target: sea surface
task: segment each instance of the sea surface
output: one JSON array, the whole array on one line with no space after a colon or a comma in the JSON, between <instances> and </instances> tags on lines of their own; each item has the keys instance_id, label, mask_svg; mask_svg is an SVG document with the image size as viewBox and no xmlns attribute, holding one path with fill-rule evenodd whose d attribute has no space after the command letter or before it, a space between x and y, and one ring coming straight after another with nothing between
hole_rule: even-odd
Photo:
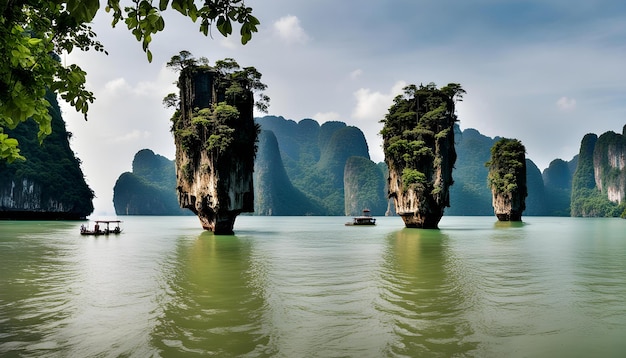
<instances>
[{"instance_id":1,"label":"sea surface","mask_svg":"<svg viewBox=\"0 0 626 358\"><path fill-rule=\"evenodd\" d=\"M79 235L80 222L0 221L0 357L622 357L626 356L626 219L525 217L523 223L498 223L494 217L444 217L438 230L405 229L400 217L380 217L376 227L347 227L347 217L274 217L240 216L235 223L235 236L217 236L202 230L196 217L122 217L123 234L97 237Z\"/></svg>"}]
</instances>

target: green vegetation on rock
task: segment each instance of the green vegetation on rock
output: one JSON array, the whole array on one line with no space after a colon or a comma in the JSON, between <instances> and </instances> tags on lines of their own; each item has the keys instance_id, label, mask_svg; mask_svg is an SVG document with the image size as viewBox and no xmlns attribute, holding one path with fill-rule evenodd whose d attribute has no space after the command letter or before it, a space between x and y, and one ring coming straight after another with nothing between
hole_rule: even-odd
<instances>
[{"instance_id":1,"label":"green vegetation on rock","mask_svg":"<svg viewBox=\"0 0 626 358\"><path fill-rule=\"evenodd\" d=\"M595 145L598 139L597 134L589 133L582 138L579 154L578 165L572 181L571 212L571 216L593 217L594 216L605 216L614 210L612 203L596 188L594 173L593 156Z\"/></svg>"},{"instance_id":2,"label":"green vegetation on rock","mask_svg":"<svg viewBox=\"0 0 626 358\"><path fill-rule=\"evenodd\" d=\"M581 143L577 168L572 181L571 216L594 217L611 217L626 216L626 202L624 196L626 189L626 168L619 169L618 163L626 152L626 145L624 141L624 136L611 132L606 132L599 137L592 133L585 135ZM612 201L609 196L609 188L611 188ZM621 204L617 203L621 200Z\"/></svg>"},{"instance_id":3,"label":"green vegetation on rock","mask_svg":"<svg viewBox=\"0 0 626 358\"><path fill-rule=\"evenodd\" d=\"M502 138L495 143L491 150L491 158L485 165L489 168L488 179L488 184L492 192L493 198L494 211L499 220L506 221L520 221L522 213L526 208L525 201L528 194L527 187L527 171L525 155L526 150L522 143L516 139Z\"/></svg>"},{"instance_id":4,"label":"green vegetation on rock","mask_svg":"<svg viewBox=\"0 0 626 358\"><path fill-rule=\"evenodd\" d=\"M50 103L49 112L51 119L52 132L44 142L40 144L38 137L38 125L33 121L28 121L12 130L6 131L10 136L19 140L22 152L29 160L12 162L0 161L0 192L7 188L11 191L12 183L32 183L42 189L37 208L18 202L15 208L0 208L4 217L19 216L20 211L32 219L38 218L53 219L74 219L83 218L92 213L94 209L92 200L95 195L86 183L80 165L80 160L76 157L69 144L72 134L67 131L55 95L49 92L46 96L46 101Z\"/></svg>"},{"instance_id":5,"label":"green vegetation on rock","mask_svg":"<svg viewBox=\"0 0 626 358\"><path fill-rule=\"evenodd\" d=\"M410 85L405 87L403 95L398 95L382 122L383 148L390 175L390 197L395 198L396 210L403 218L406 226L430 228L436 227L443 214L444 207L449 206L449 186L453 183L452 172L456 159L454 143L454 125L457 119L455 112L455 101L461 100L465 92L459 84L452 83L439 89L433 82L425 86Z\"/></svg>"},{"instance_id":6,"label":"green vegetation on rock","mask_svg":"<svg viewBox=\"0 0 626 358\"><path fill-rule=\"evenodd\" d=\"M487 181L488 170L484 164L490 157L490 149L496 141L494 139L483 135L475 129L470 128L466 129L461 132L457 124L455 127L455 146L457 154L457 160L455 164L454 177L455 184L450 189L450 206L445 212L450 215L492 215L493 211L491 200L491 192L485 184Z\"/></svg>"},{"instance_id":7,"label":"green vegetation on rock","mask_svg":"<svg viewBox=\"0 0 626 358\"><path fill-rule=\"evenodd\" d=\"M545 187L545 192L546 198L545 202L547 211L546 215L559 216L570 216L571 209L570 204L572 189L572 179L578 163L578 156L576 155L569 163L561 159L554 159L544 171L542 175ZM529 187L529 195L532 193ZM530 208L530 202L526 206Z\"/></svg>"},{"instance_id":8,"label":"green vegetation on rock","mask_svg":"<svg viewBox=\"0 0 626 358\"><path fill-rule=\"evenodd\" d=\"M485 165L489 168L488 181L490 188L498 193L509 193L518 192L524 197L526 196L525 157L525 148L519 140L515 139L502 138L491 148L491 158Z\"/></svg>"}]
</instances>

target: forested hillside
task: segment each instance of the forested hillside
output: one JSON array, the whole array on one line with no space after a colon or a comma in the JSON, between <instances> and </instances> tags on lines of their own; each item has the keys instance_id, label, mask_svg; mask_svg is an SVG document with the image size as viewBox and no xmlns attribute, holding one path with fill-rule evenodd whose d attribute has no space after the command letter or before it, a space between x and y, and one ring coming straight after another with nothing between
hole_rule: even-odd
<instances>
[{"instance_id":1,"label":"forested hillside","mask_svg":"<svg viewBox=\"0 0 626 358\"><path fill-rule=\"evenodd\" d=\"M9 163L0 160L0 218L25 219L77 219L84 218L92 213L94 209L92 201L94 194L87 184L80 166L80 162L70 147L71 133L67 132L55 94L47 93L46 98L51 104L49 111L52 118L52 132L40 145L37 135L39 126L32 120L27 121L13 130L5 129L8 135L18 140L21 152L28 160Z\"/></svg>"},{"instance_id":2,"label":"forested hillside","mask_svg":"<svg viewBox=\"0 0 626 358\"><path fill-rule=\"evenodd\" d=\"M299 190L294 187L288 177L283 164L277 142L274 132L267 130L262 130L259 135L258 150L254 169L255 215L270 215L283 216L296 215L300 216L307 215L325 215L325 209L316 201L308 197Z\"/></svg>"},{"instance_id":3,"label":"forested hillside","mask_svg":"<svg viewBox=\"0 0 626 358\"><path fill-rule=\"evenodd\" d=\"M577 168L572 180L571 211L571 216L594 217L614 217L619 216L626 217L626 126L624 126L622 135L611 131L603 133L600 137L592 133L586 134L581 143Z\"/></svg>"}]
</instances>

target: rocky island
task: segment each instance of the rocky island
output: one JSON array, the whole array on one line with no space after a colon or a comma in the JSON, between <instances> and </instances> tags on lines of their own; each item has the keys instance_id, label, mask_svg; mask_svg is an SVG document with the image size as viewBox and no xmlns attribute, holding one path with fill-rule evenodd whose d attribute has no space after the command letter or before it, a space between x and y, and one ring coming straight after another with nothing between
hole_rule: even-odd
<instances>
[{"instance_id":1,"label":"rocky island","mask_svg":"<svg viewBox=\"0 0 626 358\"><path fill-rule=\"evenodd\" d=\"M235 219L240 213L254 211L253 176L254 164L259 128L255 123L253 117L254 98L253 91L266 89L260 81L261 74L252 67L242 68L232 59L217 61L215 66L208 66L206 60L195 61L188 52L181 52L179 56L174 56L168 66L180 66L178 85L180 92L179 101L171 94L164 101L178 104L178 108L172 119L176 151L177 196L180 206L191 210L197 215L203 228L218 234L232 234ZM257 106L267 106L268 97L262 96Z\"/></svg>"},{"instance_id":2,"label":"rocky island","mask_svg":"<svg viewBox=\"0 0 626 358\"><path fill-rule=\"evenodd\" d=\"M80 166L80 162L71 148L69 141L72 135L66 128L56 96L50 92L45 97L50 104L49 111L51 118L52 132L40 143L37 135L39 130L35 121L28 121L12 130L5 129L6 133L19 141L21 152L27 159L10 163L0 160L0 219L57 220L70 220L83 219L92 213L94 209L93 202L94 194L87 184Z\"/></svg>"},{"instance_id":3,"label":"rocky island","mask_svg":"<svg viewBox=\"0 0 626 358\"><path fill-rule=\"evenodd\" d=\"M385 161L389 169L388 180L388 197L394 199L396 213L402 217L406 227L419 228L437 228L445 208L449 206L449 188L453 183L452 172L456 159L454 136L454 125L457 120L455 112L455 100L461 100L465 92L460 85L452 83L438 89L433 82L425 86L410 85L404 88L404 93L396 97L386 116L382 121L384 125L382 132Z\"/></svg>"},{"instance_id":4,"label":"rocky island","mask_svg":"<svg viewBox=\"0 0 626 358\"><path fill-rule=\"evenodd\" d=\"M525 152L525 148L519 140L515 139L501 138L491 149L491 159L485 164L489 169L488 182L492 192L492 202L495 214L499 221L521 221L522 214L526 207L525 202L527 194L528 196Z\"/></svg>"}]
</instances>

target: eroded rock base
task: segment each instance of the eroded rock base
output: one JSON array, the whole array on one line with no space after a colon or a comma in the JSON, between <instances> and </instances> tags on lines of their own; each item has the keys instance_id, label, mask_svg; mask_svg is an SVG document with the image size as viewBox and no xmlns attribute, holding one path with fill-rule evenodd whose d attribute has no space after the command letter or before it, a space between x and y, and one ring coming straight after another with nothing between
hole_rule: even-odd
<instances>
[{"instance_id":1,"label":"eroded rock base","mask_svg":"<svg viewBox=\"0 0 626 358\"><path fill-rule=\"evenodd\" d=\"M522 221L522 215L521 213L517 213L513 212L515 213L504 213L496 214L497 219L500 221Z\"/></svg>"},{"instance_id":2,"label":"eroded rock base","mask_svg":"<svg viewBox=\"0 0 626 358\"><path fill-rule=\"evenodd\" d=\"M211 231L216 235L234 235L234 230L233 230L236 217L240 213L220 213L222 214L211 215L210 217L206 216L198 215L203 229Z\"/></svg>"},{"instance_id":3,"label":"eroded rock base","mask_svg":"<svg viewBox=\"0 0 626 358\"><path fill-rule=\"evenodd\" d=\"M417 213L410 213L406 214L400 214L405 224L405 227L410 228L435 229L438 229L438 224L441 219L442 215L424 215Z\"/></svg>"}]
</instances>

